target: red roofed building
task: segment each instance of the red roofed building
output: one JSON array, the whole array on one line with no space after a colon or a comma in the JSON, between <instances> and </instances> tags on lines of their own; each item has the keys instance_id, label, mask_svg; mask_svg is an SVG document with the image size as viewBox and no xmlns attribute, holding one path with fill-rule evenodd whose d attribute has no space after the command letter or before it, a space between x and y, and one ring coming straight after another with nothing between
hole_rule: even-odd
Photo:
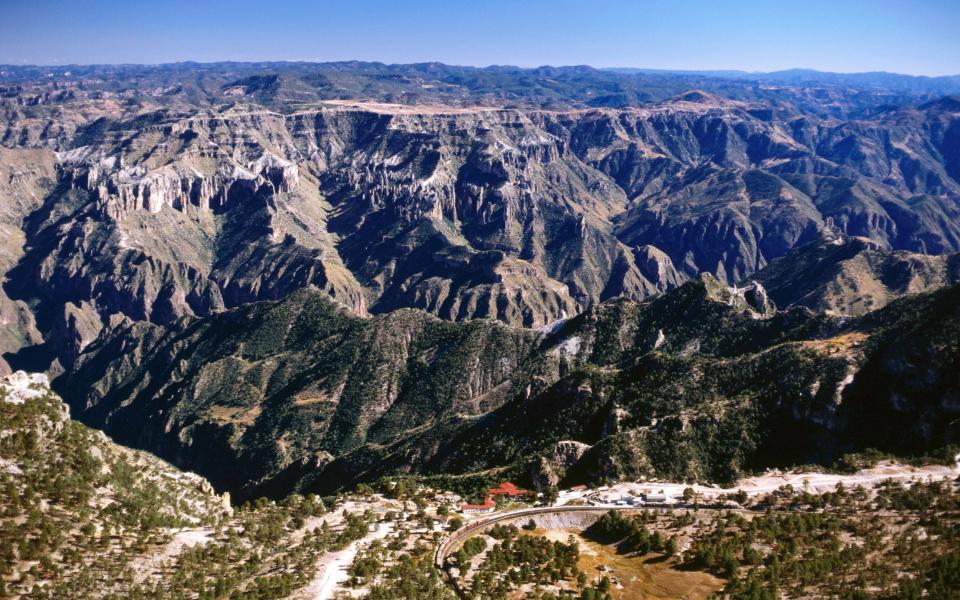
<instances>
[{"instance_id":1,"label":"red roofed building","mask_svg":"<svg viewBox=\"0 0 960 600\"><path fill-rule=\"evenodd\" d=\"M503 482L499 485L489 489L487 495L483 504L473 505L468 504L461 507L461 512L467 514L482 514L494 512L496 508L494 499L498 496L505 496L514 499L524 497L532 494L529 491L519 488L510 482Z\"/></svg>"},{"instance_id":2,"label":"red roofed building","mask_svg":"<svg viewBox=\"0 0 960 600\"><path fill-rule=\"evenodd\" d=\"M488 494L492 497L503 495L513 498L527 496L530 492L517 487L510 482L502 482L499 486L489 489Z\"/></svg>"},{"instance_id":3,"label":"red roofed building","mask_svg":"<svg viewBox=\"0 0 960 600\"><path fill-rule=\"evenodd\" d=\"M483 504L477 505L462 505L461 512L465 514L484 514L494 512L496 508L496 504L490 496L487 496Z\"/></svg>"}]
</instances>

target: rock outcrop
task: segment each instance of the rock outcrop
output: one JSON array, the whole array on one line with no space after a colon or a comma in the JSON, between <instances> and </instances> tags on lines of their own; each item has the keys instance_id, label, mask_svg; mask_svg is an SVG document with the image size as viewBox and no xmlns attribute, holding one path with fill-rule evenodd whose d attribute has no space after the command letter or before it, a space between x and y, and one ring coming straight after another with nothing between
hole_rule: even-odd
<instances>
[{"instance_id":1,"label":"rock outcrop","mask_svg":"<svg viewBox=\"0 0 960 600\"><path fill-rule=\"evenodd\" d=\"M577 463L590 447L586 444L573 440L564 440L556 443L547 459L551 466L555 468L564 470L568 469Z\"/></svg>"}]
</instances>

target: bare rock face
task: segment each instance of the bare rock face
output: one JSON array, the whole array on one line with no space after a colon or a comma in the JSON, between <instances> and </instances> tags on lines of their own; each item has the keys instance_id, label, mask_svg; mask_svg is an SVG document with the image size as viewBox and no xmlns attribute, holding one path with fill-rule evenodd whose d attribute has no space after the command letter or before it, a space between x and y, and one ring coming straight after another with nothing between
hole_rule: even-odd
<instances>
[{"instance_id":1,"label":"bare rock face","mask_svg":"<svg viewBox=\"0 0 960 600\"><path fill-rule=\"evenodd\" d=\"M560 478L549 461L545 457L540 457L531 464L530 471L530 476L536 490L541 493L550 488L558 485Z\"/></svg>"},{"instance_id":2,"label":"bare rock face","mask_svg":"<svg viewBox=\"0 0 960 600\"><path fill-rule=\"evenodd\" d=\"M129 211L140 210L157 213L166 207L183 211L190 205L203 210L215 210L225 207L232 200L262 192L270 195L289 192L297 186L299 180L297 166L272 154L264 154L255 161L245 164L219 164L214 172L204 173L190 162L202 164L206 160L216 161L216 156L199 152L195 155L178 156L176 161L153 170L142 164L125 168L122 163L123 157L110 156L97 159L91 147L82 147L57 156L67 180L92 192L92 199L105 214L116 218ZM175 130L162 130L164 136L176 135Z\"/></svg>"},{"instance_id":3,"label":"bare rock face","mask_svg":"<svg viewBox=\"0 0 960 600\"><path fill-rule=\"evenodd\" d=\"M619 407L613 407L608 413L603 422L601 433L605 436L615 435L621 431L621 422L630 415L629 411Z\"/></svg>"},{"instance_id":4,"label":"bare rock face","mask_svg":"<svg viewBox=\"0 0 960 600\"><path fill-rule=\"evenodd\" d=\"M776 314L776 307L770 299L764 287L756 281L750 281L741 285L724 286L709 275L705 274L701 276L706 289L708 298L714 301L724 303L757 319L770 318Z\"/></svg>"},{"instance_id":5,"label":"bare rock face","mask_svg":"<svg viewBox=\"0 0 960 600\"><path fill-rule=\"evenodd\" d=\"M23 371L17 371L4 376L0 381L0 387L3 391L2 397L3 401L20 405L24 404L27 400L42 397L49 392L49 380L46 375L38 373L27 373ZM61 405L63 415L69 416L69 411L65 405Z\"/></svg>"},{"instance_id":6,"label":"bare rock face","mask_svg":"<svg viewBox=\"0 0 960 600\"><path fill-rule=\"evenodd\" d=\"M759 283L752 280L748 286L742 288L745 301L751 307L760 314L768 315L777 309L770 299L764 287Z\"/></svg>"},{"instance_id":7,"label":"bare rock face","mask_svg":"<svg viewBox=\"0 0 960 600\"><path fill-rule=\"evenodd\" d=\"M589 450L590 446L582 442L571 440L564 440L556 443L547 459L549 463L554 469L567 470L577 463L584 454Z\"/></svg>"},{"instance_id":8,"label":"bare rock face","mask_svg":"<svg viewBox=\"0 0 960 600\"><path fill-rule=\"evenodd\" d=\"M58 340L58 359L61 365L72 365L85 348L98 337L104 326L94 306L88 302L81 302L79 306L69 302L65 305L63 315L53 323L50 333L50 338Z\"/></svg>"},{"instance_id":9,"label":"bare rock face","mask_svg":"<svg viewBox=\"0 0 960 600\"><path fill-rule=\"evenodd\" d=\"M7 279L10 271L24 255L24 247L27 241L22 225L25 218L40 207L44 197L53 185L56 176L54 153L44 150L18 148L14 149L0 147L0 281ZM5 359L21 350L42 343L43 338L33 313L25 302L12 299L5 290L0 290L0 375L8 374L12 370Z\"/></svg>"},{"instance_id":10,"label":"bare rock face","mask_svg":"<svg viewBox=\"0 0 960 600\"><path fill-rule=\"evenodd\" d=\"M12 107L4 113L6 152L32 152L47 185L40 194L18 184L8 188L18 215L7 222L23 239L12 256L5 295L24 304L0 306L12 328L6 352L36 345L41 334L54 347L78 346L64 316L67 302L84 309L84 329L93 331L115 313L157 324L214 313L249 302L282 298L301 288L319 288L360 316L417 307L448 320L488 318L536 329L615 297L644 300L707 272L724 285L741 285L789 251L830 233L869 237L882 249L938 254L960 251L960 184L956 181L958 112L949 102L902 108L857 121L844 121L821 111L731 99L698 90L643 107L551 111L532 108L420 107L350 102L277 109L234 102L256 100L260 91L243 92L227 107L180 98L123 103L109 94L94 96L70 87L68 96L36 96L36 119ZM744 300L762 317L770 308L755 287ZM72 361L77 352L67 350L57 359ZM21 168L9 181L29 176Z\"/></svg>"},{"instance_id":11,"label":"bare rock face","mask_svg":"<svg viewBox=\"0 0 960 600\"><path fill-rule=\"evenodd\" d=\"M634 254L636 258L636 262L641 274L650 281L657 282L658 287L662 290L670 289L681 284L686 279L676 269L671 258L653 245L645 245L635 249Z\"/></svg>"}]
</instances>

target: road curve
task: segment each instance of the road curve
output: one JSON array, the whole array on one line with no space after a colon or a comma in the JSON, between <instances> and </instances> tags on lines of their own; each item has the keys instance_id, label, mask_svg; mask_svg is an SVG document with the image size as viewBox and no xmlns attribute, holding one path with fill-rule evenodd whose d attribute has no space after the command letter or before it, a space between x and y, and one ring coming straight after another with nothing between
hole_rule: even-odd
<instances>
[{"instance_id":1,"label":"road curve","mask_svg":"<svg viewBox=\"0 0 960 600\"><path fill-rule=\"evenodd\" d=\"M481 519L468 524L452 533L438 545L435 554L435 563L441 574L445 573L444 564L447 558L457 544L476 531L495 524L501 522L529 516L570 512L593 512L602 514L612 510L644 510L643 506L621 506L607 507L585 506L562 506L560 507L547 507L516 510L493 515L485 519ZM663 508L658 506L650 506L646 508Z\"/></svg>"},{"instance_id":2,"label":"road curve","mask_svg":"<svg viewBox=\"0 0 960 600\"><path fill-rule=\"evenodd\" d=\"M501 522L529 516L570 512L593 512L602 514L611 511L636 511L669 508L693 508L688 506L667 506L660 504L647 504L630 506L570 506L548 507L524 509L506 512L472 522L453 532L438 545L435 554L435 565L441 576L455 591L459 596L464 597L464 593L459 587L458 583L450 577L444 565L447 558L457 544L477 531ZM726 507L708 506L701 506L696 509L703 510L732 510L736 512L749 512L743 509L734 509Z\"/></svg>"}]
</instances>

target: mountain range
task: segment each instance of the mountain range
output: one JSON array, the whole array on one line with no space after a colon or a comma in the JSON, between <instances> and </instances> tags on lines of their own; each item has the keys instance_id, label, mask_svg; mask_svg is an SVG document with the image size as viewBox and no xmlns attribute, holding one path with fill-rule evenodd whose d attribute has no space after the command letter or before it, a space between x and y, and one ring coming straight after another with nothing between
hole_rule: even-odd
<instances>
[{"instance_id":1,"label":"mountain range","mask_svg":"<svg viewBox=\"0 0 960 600\"><path fill-rule=\"evenodd\" d=\"M957 440L957 295L960 263L960 103L956 78L923 79L885 74L624 72L577 67L525 69L362 63L184 64L151 66L0 67L0 226L3 230L0 369L46 371L77 417L125 444L147 449L241 497L335 490L397 471L434 475L510 468L537 483L647 476L730 481L743 471L801 462L833 463L847 453L873 448L908 455L935 453Z\"/></svg>"}]
</instances>

